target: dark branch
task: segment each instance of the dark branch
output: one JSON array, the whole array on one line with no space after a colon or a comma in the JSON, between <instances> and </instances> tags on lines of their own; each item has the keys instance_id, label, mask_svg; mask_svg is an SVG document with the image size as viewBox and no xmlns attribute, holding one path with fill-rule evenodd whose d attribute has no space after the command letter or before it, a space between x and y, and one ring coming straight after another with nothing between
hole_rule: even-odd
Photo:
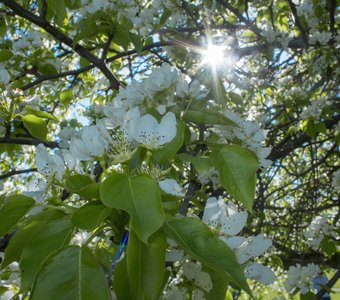
<instances>
[{"instance_id":1,"label":"dark branch","mask_svg":"<svg viewBox=\"0 0 340 300\"><path fill-rule=\"evenodd\" d=\"M28 173L32 172L36 172L37 170L37 168L31 168L29 169L17 170L13 170L6 173L2 175L0 175L0 180L5 179L12 176L20 174Z\"/></svg>"},{"instance_id":2,"label":"dark branch","mask_svg":"<svg viewBox=\"0 0 340 300\"><path fill-rule=\"evenodd\" d=\"M338 269L336 273L333 276L328 282L326 285L328 288L332 288L337 281L340 277L340 270ZM317 294L316 296L316 300L318 300L322 299L322 297L327 291L325 289L321 289Z\"/></svg>"},{"instance_id":3,"label":"dark branch","mask_svg":"<svg viewBox=\"0 0 340 300\"><path fill-rule=\"evenodd\" d=\"M78 43L74 44L74 41L44 19L43 18L32 13L20 5L11 0L0 0L8 7L17 15L29 21L43 29L54 37L55 39L71 48L82 57L90 62L102 72L109 81L113 89L118 89L121 84L118 80L107 67L105 63L89 52L89 50L85 48Z\"/></svg>"},{"instance_id":4,"label":"dark branch","mask_svg":"<svg viewBox=\"0 0 340 300\"><path fill-rule=\"evenodd\" d=\"M1 138L0 139L0 144L9 144L28 145L32 145L36 146L40 144L44 144L46 147L51 148L59 148L59 144L57 142L51 141L43 141L36 139L15 138L7 137L3 137Z\"/></svg>"}]
</instances>

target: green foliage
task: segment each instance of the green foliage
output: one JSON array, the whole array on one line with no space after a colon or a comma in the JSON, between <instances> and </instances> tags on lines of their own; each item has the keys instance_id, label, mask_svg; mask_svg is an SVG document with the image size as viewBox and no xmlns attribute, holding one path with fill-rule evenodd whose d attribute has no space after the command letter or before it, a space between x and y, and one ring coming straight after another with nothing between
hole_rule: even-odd
<instances>
[{"instance_id":1,"label":"green foliage","mask_svg":"<svg viewBox=\"0 0 340 300\"><path fill-rule=\"evenodd\" d=\"M100 184L93 182L91 178L85 175L81 175L77 174L78 175L73 175L66 178L65 184L66 188L69 192L77 194L82 197L89 200L94 199L100 199Z\"/></svg>"},{"instance_id":2,"label":"green foliage","mask_svg":"<svg viewBox=\"0 0 340 300\"><path fill-rule=\"evenodd\" d=\"M220 174L222 184L235 199L243 203L250 212L252 212L252 206L255 196L256 172L259 166L254 154L248 150L238 145L228 145L221 148L216 148L211 155L212 164L217 168Z\"/></svg>"},{"instance_id":3,"label":"green foliage","mask_svg":"<svg viewBox=\"0 0 340 300\"><path fill-rule=\"evenodd\" d=\"M105 206L99 201L95 201L86 204L81 207L74 212L72 216L72 223L77 227L82 229L91 231L98 227L110 214L112 210Z\"/></svg>"},{"instance_id":4,"label":"green foliage","mask_svg":"<svg viewBox=\"0 0 340 300\"><path fill-rule=\"evenodd\" d=\"M140 175L133 177L128 176L124 174L112 174L102 183L100 192L102 202L108 207L121 209L129 213L131 220L131 227L142 242L147 243L150 236L158 230L163 225L165 218L161 201L159 188L156 182L148 176L144 175Z\"/></svg>"},{"instance_id":5,"label":"green foliage","mask_svg":"<svg viewBox=\"0 0 340 300\"><path fill-rule=\"evenodd\" d=\"M34 232L34 236L28 241L23 248L21 255L20 266L22 273L21 292L26 292L32 284L37 272L38 272L43 261L55 251L66 245L70 239L72 230L71 225L71 221L69 216L62 216L64 217L52 220L45 225Z\"/></svg>"},{"instance_id":6,"label":"green foliage","mask_svg":"<svg viewBox=\"0 0 340 300\"><path fill-rule=\"evenodd\" d=\"M0 62L4 62L10 60L13 56L13 55L12 51L11 51L7 49L0 49Z\"/></svg>"},{"instance_id":7,"label":"green foliage","mask_svg":"<svg viewBox=\"0 0 340 300\"><path fill-rule=\"evenodd\" d=\"M36 116L32 114L29 114L22 117L23 124L28 131L32 136L41 140L45 140L48 132L47 126L46 125L42 118Z\"/></svg>"},{"instance_id":8,"label":"green foliage","mask_svg":"<svg viewBox=\"0 0 340 300\"><path fill-rule=\"evenodd\" d=\"M0 209L0 217L1 221L0 226L0 236L2 236L9 232L26 214L32 207L35 203L33 199L29 197L22 195L14 195L6 198Z\"/></svg>"},{"instance_id":9,"label":"green foliage","mask_svg":"<svg viewBox=\"0 0 340 300\"><path fill-rule=\"evenodd\" d=\"M67 299L80 299L84 300L99 299L107 300L111 299L105 276L98 263L91 252L87 247L69 246L62 249L47 259L44 263L38 275L30 297L31 300L49 299L54 300L66 298ZM67 291L63 288L67 286Z\"/></svg>"},{"instance_id":10,"label":"green foliage","mask_svg":"<svg viewBox=\"0 0 340 300\"><path fill-rule=\"evenodd\" d=\"M130 235L127 249L128 253L127 262L127 269L130 285L130 290L132 295L131 299L140 299L141 297L146 300L158 299L162 291L163 283L163 279L165 268L165 253L167 245L164 233L162 231L158 231L150 237L148 246L140 240L132 231Z\"/></svg>"},{"instance_id":11,"label":"green foliage","mask_svg":"<svg viewBox=\"0 0 340 300\"><path fill-rule=\"evenodd\" d=\"M40 111L32 108L30 106L26 106L25 108L28 114L30 114L40 118L52 120L58 122L58 119L54 116L49 113L44 111Z\"/></svg>"},{"instance_id":12,"label":"green foliage","mask_svg":"<svg viewBox=\"0 0 340 300\"><path fill-rule=\"evenodd\" d=\"M218 272L222 272L225 274L229 281L233 282L248 293L251 294L249 287L245 278L241 267L237 261L236 257L232 250L223 242L213 235L208 226L198 219L188 217L188 218L175 219L168 220L165 224L163 228L167 236L175 240L180 246L183 249L187 252L194 258L201 262L205 266Z\"/></svg>"},{"instance_id":13,"label":"green foliage","mask_svg":"<svg viewBox=\"0 0 340 300\"><path fill-rule=\"evenodd\" d=\"M192 122L196 124L216 124L223 125L236 126L236 124L222 114L211 109L203 109L199 111L197 111L189 110L185 112L183 116L183 120L187 122Z\"/></svg>"}]
</instances>

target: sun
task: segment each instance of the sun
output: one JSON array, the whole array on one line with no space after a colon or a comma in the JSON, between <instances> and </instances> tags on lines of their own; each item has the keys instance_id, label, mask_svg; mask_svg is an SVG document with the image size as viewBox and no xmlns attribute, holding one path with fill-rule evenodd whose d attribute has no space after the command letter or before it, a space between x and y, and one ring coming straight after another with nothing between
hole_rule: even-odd
<instances>
[{"instance_id":1,"label":"sun","mask_svg":"<svg viewBox=\"0 0 340 300\"><path fill-rule=\"evenodd\" d=\"M226 63L227 59L226 58L226 48L225 46L215 45L209 45L207 49L203 51L203 57L202 64L205 64L210 65L215 68L222 65Z\"/></svg>"}]
</instances>

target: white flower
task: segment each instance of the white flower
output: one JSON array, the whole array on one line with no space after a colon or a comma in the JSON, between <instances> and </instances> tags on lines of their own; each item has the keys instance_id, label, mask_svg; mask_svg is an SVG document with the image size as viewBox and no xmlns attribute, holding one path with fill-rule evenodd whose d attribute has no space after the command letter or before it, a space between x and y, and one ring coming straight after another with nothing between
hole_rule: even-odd
<instances>
[{"instance_id":1,"label":"white flower","mask_svg":"<svg viewBox=\"0 0 340 300\"><path fill-rule=\"evenodd\" d=\"M141 120L139 108L135 106L135 108L129 110L125 115L123 119L123 123L121 128L125 135L127 141L131 142L135 139L135 135L138 130L138 126L140 125L140 120Z\"/></svg>"},{"instance_id":2,"label":"white flower","mask_svg":"<svg viewBox=\"0 0 340 300\"><path fill-rule=\"evenodd\" d=\"M175 179L165 179L161 181L160 180L159 185L162 191L169 194L180 197L184 197L185 195L185 189L178 184Z\"/></svg>"},{"instance_id":3,"label":"white flower","mask_svg":"<svg viewBox=\"0 0 340 300\"><path fill-rule=\"evenodd\" d=\"M185 300L187 292L185 288L181 287L181 288L176 287L178 286L172 285L171 285L169 289L168 289L163 297L163 299L170 300Z\"/></svg>"},{"instance_id":4,"label":"white flower","mask_svg":"<svg viewBox=\"0 0 340 300\"><path fill-rule=\"evenodd\" d=\"M265 238L263 234L259 234L259 235L252 237L247 238L243 244L238 248L237 248L235 253L240 264L241 263L242 264L249 260L249 259L257 257L261 255L265 252L271 247L272 243L273 242L269 239Z\"/></svg>"},{"instance_id":5,"label":"white flower","mask_svg":"<svg viewBox=\"0 0 340 300\"><path fill-rule=\"evenodd\" d=\"M180 249L177 249L171 248L169 252L166 252L166 261L168 262L172 262L181 261L183 259L184 255L184 251Z\"/></svg>"},{"instance_id":6,"label":"white flower","mask_svg":"<svg viewBox=\"0 0 340 300\"><path fill-rule=\"evenodd\" d=\"M160 123L157 122L156 118L149 114L144 115L141 119L134 133L134 139L148 148L154 149L171 141L175 138L177 132L175 115L171 112L167 112L163 117Z\"/></svg>"},{"instance_id":7,"label":"white flower","mask_svg":"<svg viewBox=\"0 0 340 300\"><path fill-rule=\"evenodd\" d=\"M39 202L43 202L43 201L48 195L47 193L48 183L43 176L39 175L38 176L34 176L34 178L28 183L27 187L27 191L24 191L23 194L32 198Z\"/></svg>"},{"instance_id":8,"label":"white flower","mask_svg":"<svg viewBox=\"0 0 340 300\"><path fill-rule=\"evenodd\" d=\"M37 167L37 171L41 174L50 179L53 176L60 181L65 172L63 159L56 155L51 155L47 152L46 148L43 144L39 144L36 149L36 152L35 159Z\"/></svg>"},{"instance_id":9,"label":"white flower","mask_svg":"<svg viewBox=\"0 0 340 300\"><path fill-rule=\"evenodd\" d=\"M212 197L207 199L207 200L203 215L203 221L209 225L213 227L220 226L220 233L230 235L236 235L242 230L246 223L248 214L244 210L243 212L239 212L235 204L231 202L225 204L223 199L218 200L214 197Z\"/></svg>"},{"instance_id":10,"label":"white flower","mask_svg":"<svg viewBox=\"0 0 340 300\"><path fill-rule=\"evenodd\" d=\"M227 244L232 250L236 250L238 248L245 242L246 238L242 236L234 236L227 238L223 236L218 237Z\"/></svg>"},{"instance_id":11,"label":"white flower","mask_svg":"<svg viewBox=\"0 0 340 300\"><path fill-rule=\"evenodd\" d=\"M107 149L109 145L109 140L108 140L110 136L104 125L101 123L95 126L87 126L83 127L81 134L81 139L72 139L70 145L70 150L73 156L79 160L87 161L91 160L96 157L99 157L103 155Z\"/></svg>"},{"instance_id":12,"label":"white flower","mask_svg":"<svg viewBox=\"0 0 340 300\"><path fill-rule=\"evenodd\" d=\"M306 266L302 266L299 264L290 267L287 273L288 278L285 282L285 287L287 292L293 291L297 286L300 290L302 294L306 294L311 288L312 286L312 282L313 278L317 276L320 271L320 270L319 266L312 263L313 264L309 264Z\"/></svg>"},{"instance_id":13,"label":"white flower","mask_svg":"<svg viewBox=\"0 0 340 300\"><path fill-rule=\"evenodd\" d=\"M239 233L243 228L246 224L248 215L246 211L239 212L238 209L234 203L230 202L228 202L226 206L226 210L227 214L226 218L222 221L222 225L220 231L222 233L229 235L235 235Z\"/></svg>"},{"instance_id":14,"label":"white flower","mask_svg":"<svg viewBox=\"0 0 340 300\"><path fill-rule=\"evenodd\" d=\"M201 270L201 263L185 262L182 267L183 273L188 279L193 281L195 285L201 288L207 292L209 292L212 288L212 283L209 274Z\"/></svg>"},{"instance_id":15,"label":"white flower","mask_svg":"<svg viewBox=\"0 0 340 300\"><path fill-rule=\"evenodd\" d=\"M74 169L77 164L77 162L76 158L72 155L71 151L63 149L62 150L62 154L64 161L65 165L71 170Z\"/></svg>"},{"instance_id":16,"label":"white flower","mask_svg":"<svg viewBox=\"0 0 340 300\"><path fill-rule=\"evenodd\" d=\"M192 292L192 299L195 300L203 300L205 299L204 294L204 292L200 289L194 289Z\"/></svg>"},{"instance_id":17,"label":"white flower","mask_svg":"<svg viewBox=\"0 0 340 300\"><path fill-rule=\"evenodd\" d=\"M338 192L336 193L340 193L340 169L338 170L333 174L332 183L333 188Z\"/></svg>"},{"instance_id":18,"label":"white flower","mask_svg":"<svg viewBox=\"0 0 340 300\"><path fill-rule=\"evenodd\" d=\"M147 80L145 80L145 90L149 93L151 97L156 93L163 90L167 89L180 79L179 71L174 67L173 67L168 64L164 63L161 67L154 70L153 71Z\"/></svg>"},{"instance_id":19,"label":"white flower","mask_svg":"<svg viewBox=\"0 0 340 300\"><path fill-rule=\"evenodd\" d=\"M80 139L72 139L70 145L70 151L73 156L78 160L83 161L88 161L92 159L92 157L89 153L84 142Z\"/></svg>"},{"instance_id":20,"label":"white flower","mask_svg":"<svg viewBox=\"0 0 340 300\"><path fill-rule=\"evenodd\" d=\"M10 76L7 70L0 64L0 83L7 84L8 84L10 80Z\"/></svg>"},{"instance_id":21,"label":"white flower","mask_svg":"<svg viewBox=\"0 0 340 300\"><path fill-rule=\"evenodd\" d=\"M304 233L307 242L312 249L317 250L318 250L321 244L321 243L325 236L336 236L336 234L334 226L328 223L329 218L329 214L323 214L325 215L315 217Z\"/></svg>"},{"instance_id":22,"label":"white flower","mask_svg":"<svg viewBox=\"0 0 340 300\"><path fill-rule=\"evenodd\" d=\"M247 264L245 268L245 273L246 277L250 278L267 285L273 283L275 280L275 275L273 271L269 268L259 263L254 262L256 263Z\"/></svg>"}]
</instances>

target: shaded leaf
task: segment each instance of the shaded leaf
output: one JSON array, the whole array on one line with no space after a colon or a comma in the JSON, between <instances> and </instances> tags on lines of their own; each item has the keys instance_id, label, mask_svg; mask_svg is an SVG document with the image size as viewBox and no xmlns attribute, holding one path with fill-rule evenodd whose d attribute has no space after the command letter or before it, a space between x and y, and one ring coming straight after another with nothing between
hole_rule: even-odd
<instances>
[{"instance_id":1,"label":"shaded leaf","mask_svg":"<svg viewBox=\"0 0 340 300\"><path fill-rule=\"evenodd\" d=\"M41 118L31 114L22 117L22 120L25 127L32 136L41 140L45 140L48 132L47 127L45 123Z\"/></svg>"},{"instance_id":2,"label":"shaded leaf","mask_svg":"<svg viewBox=\"0 0 340 300\"><path fill-rule=\"evenodd\" d=\"M41 227L35 232L33 236L24 247L21 255L20 266L22 271L21 282L21 287L20 291L23 293L29 289L33 282L36 274L40 268L41 263L51 254L65 245L65 243L69 241L71 233L71 221L69 215L62 218L53 220L45 224L45 226Z\"/></svg>"},{"instance_id":3,"label":"shaded leaf","mask_svg":"<svg viewBox=\"0 0 340 300\"><path fill-rule=\"evenodd\" d=\"M219 149L215 149L211 155L211 159L212 163L219 172L222 185L234 198L244 204L248 211L252 212L252 206L255 196L256 172L259 166L258 162L254 154L248 150L238 145L228 145Z\"/></svg>"},{"instance_id":4,"label":"shaded leaf","mask_svg":"<svg viewBox=\"0 0 340 300\"><path fill-rule=\"evenodd\" d=\"M79 228L86 230L93 230L104 220L110 215L111 211L112 210L105 206L99 201L94 201L96 202L91 202L84 205L75 211L72 216L72 223Z\"/></svg>"},{"instance_id":5,"label":"shaded leaf","mask_svg":"<svg viewBox=\"0 0 340 300\"><path fill-rule=\"evenodd\" d=\"M140 241L134 232L130 232L130 235L127 250L127 261L128 275L130 282L130 286L132 290L133 299L144 299L146 300L159 299L161 293L161 289L163 285L163 280L165 268L165 253L167 245L164 233L160 230L151 237L148 245L147 245Z\"/></svg>"},{"instance_id":6,"label":"shaded leaf","mask_svg":"<svg viewBox=\"0 0 340 300\"><path fill-rule=\"evenodd\" d=\"M23 195L14 195L6 198L0 210L0 237L4 235L10 231L21 219L30 209L36 202L31 198Z\"/></svg>"},{"instance_id":7,"label":"shaded leaf","mask_svg":"<svg viewBox=\"0 0 340 300\"><path fill-rule=\"evenodd\" d=\"M147 243L148 238L161 227L164 222L165 218L160 196L160 192L158 184L148 176L144 175L139 175L132 178L124 174L114 174L110 176L102 183L100 192L102 202L108 207L121 209L129 213L131 220L131 224L132 228L140 239L145 243Z\"/></svg>"},{"instance_id":8,"label":"shaded leaf","mask_svg":"<svg viewBox=\"0 0 340 300\"><path fill-rule=\"evenodd\" d=\"M111 299L109 290L105 276L98 263L93 256L91 252L87 247L70 246L62 249L53 256L49 257L44 263L39 273L31 294L30 300L38 300L45 299L54 300L67 299L90 300L96 299L105 300Z\"/></svg>"},{"instance_id":9,"label":"shaded leaf","mask_svg":"<svg viewBox=\"0 0 340 300\"><path fill-rule=\"evenodd\" d=\"M163 228L167 235L169 237L177 242L179 246L195 259L201 262L205 266L218 272L222 272L227 275L228 280L233 282L249 294L251 294L249 287L243 273L243 269L238 262L234 252L222 241L215 237L207 225L205 225L201 220L194 218L187 217L179 219L174 218L166 222Z\"/></svg>"}]
</instances>

